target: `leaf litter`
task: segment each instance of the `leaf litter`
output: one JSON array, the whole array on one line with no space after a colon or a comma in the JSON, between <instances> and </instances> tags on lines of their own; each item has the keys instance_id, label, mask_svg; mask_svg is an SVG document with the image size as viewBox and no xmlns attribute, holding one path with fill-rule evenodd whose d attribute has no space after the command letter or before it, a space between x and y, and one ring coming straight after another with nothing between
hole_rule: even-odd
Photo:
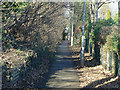
<instances>
[{"instance_id":1,"label":"leaf litter","mask_svg":"<svg viewBox=\"0 0 120 90\"><path fill-rule=\"evenodd\" d=\"M82 69L80 66L80 48L81 50L80 46L75 46L74 48L74 46L70 48L72 52L72 57L74 61L75 67L76 71L77 69L77 74L79 78L80 82L79 86L81 87L79 88L120 88L120 86L118 82L119 82L118 79L118 77L114 77L113 73L111 73L103 68L101 64L100 66L97 61L91 56L90 57L89 53L85 53L85 59L84 66Z\"/></svg>"}]
</instances>

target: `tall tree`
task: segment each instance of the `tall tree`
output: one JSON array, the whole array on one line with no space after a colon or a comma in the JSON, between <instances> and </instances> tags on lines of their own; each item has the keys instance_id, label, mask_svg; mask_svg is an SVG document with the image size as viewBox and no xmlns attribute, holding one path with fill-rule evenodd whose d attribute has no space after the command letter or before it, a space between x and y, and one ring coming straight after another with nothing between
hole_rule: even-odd
<instances>
[{"instance_id":1,"label":"tall tree","mask_svg":"<svg viewBox=\"0 0 120 90\"><path fill-rule=\"evenodd\" d=\"M83 15L83 27L82 38L82 42L81 55L81 67L85 66L84 65L84 54L85 42L84 30L85 28L85 2L84 0L84 4Z\"/></svg>"},{"instance_id":2,"label":"tall tree","mask_svg":"<svg viewBox=\"0 0 120 90\"><path fill-rule=\"evenodd\" d=\"M110 19L111 18L110 11L109 9L107 12L107 15L106 20Z\"/></svg>"}]
</instances>

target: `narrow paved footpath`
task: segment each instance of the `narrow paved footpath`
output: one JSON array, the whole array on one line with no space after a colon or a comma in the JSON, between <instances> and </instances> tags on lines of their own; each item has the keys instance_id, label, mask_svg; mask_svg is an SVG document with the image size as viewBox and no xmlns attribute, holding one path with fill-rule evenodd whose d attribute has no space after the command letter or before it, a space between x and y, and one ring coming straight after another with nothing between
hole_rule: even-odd
<instances>
[{"instance_id":1,"label":"narrow paved footpath","mask_svg":"<svg viewBox=\"0 0 120 90\"><path fill-rule=\"evenodd\" d=\"M46 86L44 87L49 88L78 88L79 86L79 79L77 75L75 68L74 70L74 65L73 60L71 56L71 54L68 47L68 41L65 41L60 45L59 46L56 53L56 58L53 62L49 72L49 77L47 83L46 81Z\"/></svg>"}]
</instances>

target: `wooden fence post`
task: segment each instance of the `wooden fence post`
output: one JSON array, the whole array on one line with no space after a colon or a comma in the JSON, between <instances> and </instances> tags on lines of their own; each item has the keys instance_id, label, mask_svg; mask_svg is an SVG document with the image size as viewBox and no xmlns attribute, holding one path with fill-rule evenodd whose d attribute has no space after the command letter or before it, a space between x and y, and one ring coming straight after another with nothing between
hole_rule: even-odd
<instances>
[{"instance_id":1,"label":"wooden fence post","mask_svg":"<svg viewBox=\"0 0 120 90\"><path fill-rule=\"evenodd\" d=\"M111 51L107 50L107 69L109 72L110 62L110 52Z\"/></svg>"},{"instance_id":2,"label":"wooden fence post","mask_svg":"<svg viewBox=\"0 0 120 90\"><path fill-rule=\"evenodd\" d=\"M118 75L119 71L118 60L118 56L116 52L114 50L112 55L114 56L112 57L113 61L112 59L113 63L112 62L113 69L112 70L114 74L114 76L118 76L119 74Z\"/></svg>"},{"instance_id":3,"label":"wooden fence post","mask_svg":"<svg viewBox=\"0 0 120 90\"><path fill-rule=\"evenodd\" d=\"M115 58L114 60L115 56L114 58L114 52L112 50L112 73L116 74L115 73Z\"/></svg>"},{"instance_id":4,"label":"wooden fence post","mask_svg":"<svg viewBox=\"0 0 120 90\"><path fill-rule=\"evenodd\" d=\"M116 52L114 52L115 60L115 76L118 76L119 74L119 67L118 56Z\"/></svg>"},{"instance_id":5,"label":"wooden fence post","mask_svg":"<svg viewBox=\"0 0 120 90\"><path fill-rule=\"evenodd\" d=\"M112 51L110 51L110 65L109 69L112 74Z\"/></svg>"}]
</instances>

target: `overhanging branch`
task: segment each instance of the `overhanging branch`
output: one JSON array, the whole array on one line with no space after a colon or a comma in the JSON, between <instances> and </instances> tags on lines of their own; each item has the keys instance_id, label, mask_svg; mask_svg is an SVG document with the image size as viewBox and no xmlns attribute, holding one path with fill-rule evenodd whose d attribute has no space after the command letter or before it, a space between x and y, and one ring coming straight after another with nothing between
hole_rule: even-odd
<instances>
[{"instance_id":1,"label":"overhanging branch","mask_svg":"<svg viewBox=\"0 0 120 90\"><path fill-rule=\"evenodd\" d=\"M107 4L112 2L102 2L102 3L100 2L98 3L99 6L98 6L98 10L100 7L103 6L104 4ZM101 4L100 3L101 3ZM100 4L100 5L99 4Z\"/></svg>"}]
</instances>

